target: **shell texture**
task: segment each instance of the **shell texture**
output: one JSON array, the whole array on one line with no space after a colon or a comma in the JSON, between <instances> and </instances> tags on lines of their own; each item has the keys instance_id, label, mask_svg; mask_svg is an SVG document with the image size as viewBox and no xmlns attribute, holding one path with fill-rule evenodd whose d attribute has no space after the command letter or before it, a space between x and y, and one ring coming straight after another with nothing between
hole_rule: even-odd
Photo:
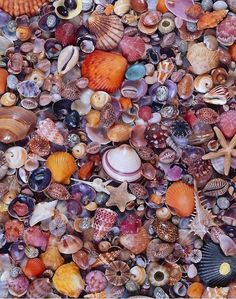
<instances>
[{"instance_id":1,"label":"shell texture","mask_svg":"<svg viewBox=\"0 0 236 299\"><path fill-rule=\"evenodd\" d=\"M197 26L198 30L202 30L210 28L214 28L215 27L224 19L228 12L227 10L217 10L219 11L207 12L202 15L198 21Z\"/></svg>"}]
</instances>

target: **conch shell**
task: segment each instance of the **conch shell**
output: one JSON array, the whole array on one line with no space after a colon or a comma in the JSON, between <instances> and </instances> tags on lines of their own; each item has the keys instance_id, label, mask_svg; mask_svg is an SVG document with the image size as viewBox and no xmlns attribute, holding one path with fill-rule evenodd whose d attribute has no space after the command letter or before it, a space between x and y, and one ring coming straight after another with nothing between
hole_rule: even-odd
<instances>
[{"instance_id":1,"label":"conch shell","mask_svg":"<svg viewBox=\"0 0 236 299\"><path fill-rule=\"evenodd\" d=\"M198 43L191 46L190 46L187 54L187 58L191 64L193 73L200 75L207 73L211 70L217 67L219 63L220 55L218 51L213 51L208 49L204 44L205 43Z\"/></svg>"},{"instance_id":2,"label":"conch shell","mask_svg":"<svg viewBox=\"0 0 236 299\"><path fill-rule=\"evenodd\" d=\"M102 50L111 50L117 47L123 36L124 32L124 28L120 18L114 15L107 16L105 15L101 15L94 13L89 17L88 22L89 30L96 36L97 40L96 44L96 48Z\"/></svg>"},{"instance_id":3,"label":"conch shell","mask_svg":"<svg viewBox=\"0 0 236 299\"><path fill-rule=\"evenodd\" d=\"M208 12L204 13L200 18L197 24L198 31L199 30L204 30L210 28L214 28L224 19L228 12L228 10L217 10L219 11Z\"/></svg>"},{"instance_id":4,"label":"conch shell","mask_svg":"<svg viewBox=\"0 0 236 299\"><path fill-rule=\"evenodd\" d=\"M36 116L33 112L23 109L25 108L15 106L13 107L5 108L0 108L0 141L7 144L15 142L23 139L29 134L32 132L35 126L36 122Z\"/></svg>"},{"instance_id":5,"label":"conch shell","mask_svg":"<svg viewBox=\"0 0 236 299\"><path fill-rule=\"evenodd\" d=\"M59 267L56 271L54 275L52 280L54 285L57 291L66 296L74 298L78 298L81 292L84 288L85 284L80 273L79 268L74 262L70 262Z\"/></svg>"}]
</instances>

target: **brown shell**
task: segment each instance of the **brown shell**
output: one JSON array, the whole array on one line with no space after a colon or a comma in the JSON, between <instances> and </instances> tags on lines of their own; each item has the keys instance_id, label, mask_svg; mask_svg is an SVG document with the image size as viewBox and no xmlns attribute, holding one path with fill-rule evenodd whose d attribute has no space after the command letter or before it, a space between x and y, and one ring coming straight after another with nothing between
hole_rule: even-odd
<instances>
[{"instance_id":1,"label":"brown shell","mask_svg":"<svg viewBox=\"0 0 236 299\"><path fill-rule=\"evenodd\" d=\"M198 119L203 122L209 124L214 124L218 122L219 120L219 114L214 110L208 107L204 107L204 108L199 109L196 113Z\"/></svg>"},{"instance_id":2,"label":"brown shell","mask_svg":"<svg viewBox=\"0 0 236 299\"><path fill-rule=\"evenodd\" d=\"M120 250L116 250L116 251L101 253L103 254L99 254L98 258L96 260L91 266L93 268L100 266L108 265L116 259L120 254Z\"/></svg>"},{"instance_id":3,"label":"brown shell","mask_svg":"<svg viewBox=\"0 0 236 299\"><path fill-rule=\"evenodd\" d=\"M154 223L154 227L159 238L167 242L173 243L177 240L178 236L178 230L176 226L172 223L169 221L161 221L157 219L155 219Z\"/></svg>"},{"instance_id":4,"label":"brown shell","mask_svg":"<svg viewBox=\"0 0 236 299\"><path fill-rule=\"evenodd\" d=\"M131 183L130 185L129 183L129 188L132 194L136 196L137 198L142 199L146 199L148 196L148 192L146 188L141 184L137 183Z\"/></svg>"},{"instance_id":5,"label":"brown shell","mask_svg":"<svg viewBox=\"0 0 236 299\"><path fill-rule=\"evenodd\" d=\"M229 183L225 180L220 178L216 178L209 181L204 188L203 191L206 196L216 197L224 195L227 191L229 187Z\"/></svg>"},{"instance_id":6,"label":"brown shell","mask_svg":"<svg viewBox=\"0 0 236 299\"><path fill-rule=\"evenodd\" d=\"M20 15L34 16L35 15L39 12L40 7L45 3L49 1L47 0L10 0L8 1L4 0L0 0L0 8L11 15L11 16L16 17Z\"/></svg>"},{"instance_id":7,"label":"brown shell","mask_svg":"<svg viewBox=\"0 0 236 299\"><path fill-rule=\"evenodd\" d=\"M114 15L107 16L105 15L101 15L94 13L89 17L88 22L89 30L96 36L97 40L96 44L96 48L102 50L111 50L117 47L123 36L124 32L124 28L120 18Z\"/></svg>"},{"instance_id":8,"label":"brown shell","mask_svg":"<svg viewBox=\"0 0 236 299\"><path fill-rule=\"evenodd\" d=\"M45 192L48 197L58 200L69 200L70 198L70 194L66 187L64 185L57 183L52 183Z\"/></svg>"},{"instance_id":9,"label":"brown shell","mask_svg":"<svg viewBox=\"0 0 236 299\"><path fill-rule=\"evenodd\" d=\"M129 234L121 235L120 238L120 244L124 246L127 249L136 254L140 254L141 252L145 251L148 245L149 241L149 237L144 227L142 227L138 233L134 234Z\"/></svg>"},{"instance_id":10,"label":"brown shell","mask_svg":"<svg viewBox=\"0 0 236 299\"><path fill-rule=\"evenodd\" d=\"M159 243L161 242L157 239L153 239L149 244L146 251L147 257L150 261L155 262L161 259L168 257L172 252L174 248L174 247L172 244L168 243Z\"/></svg>"},{"instance_id":11,"label":"brown shell","mask_svg":"<svg viewBox=\"0 0 236 299\"><path fill-rule=\"evenodd\" d=\"M121 286L123 285L129 280L130 276L130 269L128 265L125 262L121 261L113 261L106 270L105 273L105 275L107 279L112 285L117 286Z\"/></svg>"},{"instance_id":12,"label":"brown shell","mask_svg":"<svg viewBox=\"0 0 236 299\"><path fill-rule=\"evenodd\" d=\"M30 140L28 144L31 151L33 153L42 157L46 156L50 154L50 145L49 141L45 138L40 136L41 135L36 135Z\"/></svg>"},{"instance_id":13,"label":"brown shell","mask_svg":"<svg viewBox=\"0 0 236 299\"><path fill-rule=\"evenodd\" d=\"M199 30L204 30L210 28L214 28L224 19L228 12L228 10L219 10L217 11L209 12L205 12L200 18L197 24L198 31Z\"/></svg>"}]
</instances>

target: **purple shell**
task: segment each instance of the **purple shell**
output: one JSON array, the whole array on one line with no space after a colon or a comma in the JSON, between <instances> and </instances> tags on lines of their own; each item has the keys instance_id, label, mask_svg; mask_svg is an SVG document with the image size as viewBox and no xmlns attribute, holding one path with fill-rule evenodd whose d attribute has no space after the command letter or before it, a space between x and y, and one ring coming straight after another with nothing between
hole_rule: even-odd
<instances>
[{"instance_id":1,"label":"purple shell","mask_svg":"<svg viewBox=\"0 0 236 299\"><path fill-rule=\"evenodd\" d=\"M193 19L187 16L185 12L186 12L186 10L194 4L194 1L192 0L187 0L175 1L165 0L165 4L169 11L171 12L176 16L183 20L195 23L199 20L195 19Z\"/></svg>"},{"instance_id":2,"label":"purple shell","mask_svg":"<svg viewBox=\"0 0 236 299\"><path fill-rule=\"evenodd\" d=\"M11 20L11 16L2 10L0 8L0 28L2 28L7 25L7 23Z\"/></svg>"},{"instance_id":3,"label":"purple shell","mask_svg":"<svg viewBox=\"0 0 236 299\"><path fill-rule=\"evenodd\" d=\"M135 103L137 101L147 93L148 86L144 79L141 79L136 81L126 80L124 81L121 88L121 92L124 97L131 97Z\"/></svg>"},{"instance_id":4,"label":"purple shell","mask_svg":"<svg viewBox=\"0 0 236 299\"><path fill-rule=\"evenodd\" d=\"M8 207L8 213L13 217L20 220L23 220L31 216L32 212L33 212L35 203L34 204L34 199L28 196L23 194L19 194L16 198L12 200ZM27 209L26 211L26 207L27 205ZM23 211L24 213L21 212Z\"/></svg>"},{"instance_id":5,"label":"purple shell","mask_svg":"<svg viewBox=\"0 0 236 299\"><path fill-rule=\"evenodd\" d=\"M20 275L15 278L11 278L8 280L9 286L9 292L14 296L20 297L24 295L27 291L29 286L29 280L24 275Z\"/></svg>"},{"instance_id":6,"label":"purple shell","mask_svg":"<svg viewBox=\"0 0 236 299\"><path fill-rule=\"evenodd\" d=\"M29 178L29 186L32 191L36 192L40 192L44 190L50 185L52 177L51 171L47 168L46 167L42 167L37 169L32 172Z\"/></svg>"},{"instance_id":7,"label":"purple shell","mask_svg":"<svg viewBox=\"0 0 236 299\"><path fill-rule=\"evenodd\" d=\"M72 199L80 199L80 202L84 205L88 204L90 202L95 200L96 194L95 190L93 188L86 184L80 183L76 184L75 184L70 187L69 191L72 197Z\"/></svg>"},{"instance_id":8,"label":"purple shell","mask_svg":"<svg viewBox=\"0 0 236 299\"><path fill-rule=\"evenodd\" d=\"M176 84L172 81L170 80L166 80L164 84L162 84L168 88L168 96L167 101L169 101L174 98L177 93L177 88ZM156 83L150 87L149 91L149 95L153 97L154 96L156 96L157 88L162 85L160 83Z\"/></svg>"},{"instance_id":9,"label":"purple shell","mask_svg":"<svg viewBox=\"0 0 236 299\"><path fill-rule=\"evenodd\" d=\"M40 94L40 90L37 84L33 81L27 80L29 81L25 81L18 83L17 88L17 89L21 96L32 98L34 98L38 96Z\"/></svg>"},{"instance_id":10,"label":"purple shell","mask_svg":"<svg viewBox=\"0 0 236 299\"><path fill-rule=\"evenodd\" d=\"M21 240L13 243L12 244L9 249L9 252L13 260L18 261L22 260L25 256L25 250L26 244Z\"/></svg>"}]
</instances>

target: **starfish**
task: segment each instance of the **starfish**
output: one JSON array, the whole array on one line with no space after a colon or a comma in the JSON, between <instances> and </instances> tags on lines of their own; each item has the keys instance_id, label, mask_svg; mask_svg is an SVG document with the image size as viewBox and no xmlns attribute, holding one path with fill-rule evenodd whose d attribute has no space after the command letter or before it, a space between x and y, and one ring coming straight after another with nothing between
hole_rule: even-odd
<instances>
[{"instance_id":1,"label":"starfish","mask_svg":"<svg viewBox=\"0 0 236 299\"><path fill-rule=\"evenodd\" d=\"M127 204L129 202L135 200L136 197L132 194L128 193L127 188L128 185L127 182L123 182L120 186L117 187L107 186L107 188L110 193L110 197L108 201L106 202L106 206L117 206L120 211L120 212L124 212Z\"/></svg>"},{"instance_id":2,"label":"starfish","mask_svg":"<svg viewBox=\"0 0 236 299\"><path fill-rule=\"evenodd\" d=\"M222 148L221 148L216 152L211 152L207 154L202 157L203 160L207 160L217 158L223 156L224 156L224 174L227 176L229 174L231 163L231 159L232 157L236 157L236 148L235 150L236 144L236 133L234 136L230 141L227 141L220 129L218 127L214 127L214 130L216 134L218 140Z\"/></svg>"}]
</instances>

